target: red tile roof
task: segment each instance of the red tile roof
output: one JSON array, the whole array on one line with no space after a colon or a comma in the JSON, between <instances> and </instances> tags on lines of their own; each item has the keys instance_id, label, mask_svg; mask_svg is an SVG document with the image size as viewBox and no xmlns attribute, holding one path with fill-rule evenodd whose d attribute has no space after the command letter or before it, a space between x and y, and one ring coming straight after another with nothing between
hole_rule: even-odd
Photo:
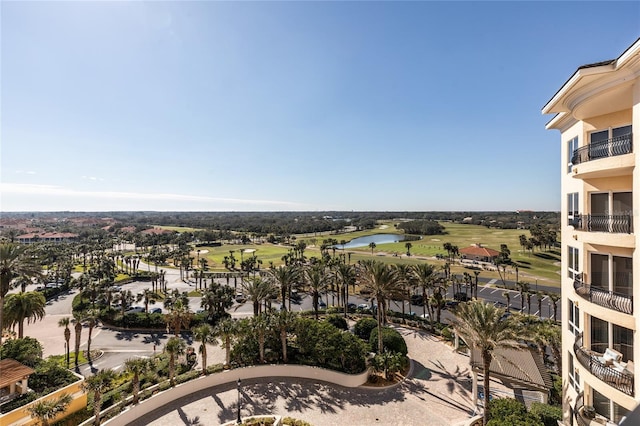
<instances>
[{"instance_id":1,"label":"red tile roof","mask_svg":"<svg viewBox=\"0 0 640 426\"><path fill-rule=\"evenodd\" d=\"M467 247L459 250L460 253L465 255L483 257L495 257L501 254L497 251L486 247L480 247L476 245L472 245L474 246Z\"/></svg>"}]
</instances>

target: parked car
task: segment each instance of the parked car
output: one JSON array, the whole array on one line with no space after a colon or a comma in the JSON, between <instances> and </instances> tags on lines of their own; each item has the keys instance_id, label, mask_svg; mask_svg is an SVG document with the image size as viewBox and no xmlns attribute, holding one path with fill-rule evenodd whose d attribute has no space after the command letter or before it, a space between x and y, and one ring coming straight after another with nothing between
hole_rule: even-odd
<instances>
[{"instance_id":1,"label":"parked car","mask_svg":"<svg viewBox=\"0 0 640 426\"><path fill-rule=\"evenodd\" d=\"M448 300L445 303L444 308L447 309L453 309L457 307L459 303L458 301Z\"/></svg>"},{"instance_id":2,"label":"parked car","mask_svg":"<svg viewBox=\"0 0 640 426\"><path fill-rule=\"evenodd\" d=\"M244 303L246 301L246 297L241 293L237 293L235 297L235 301L239 303Z\"/></svg>"},{"instance_id":3,"label":"parked car","mask_svg":"<svg viewBox=\"0 0 640 426\"><path fill-rule=\"evenodd\" d=\"M423 313L425 314L421 314L420 317L420 318L428 320L429 318L430 320L430 316L429 313Z\"/></svg>"},{"instance_id":4,"label":"parked car","mask_svg":"<svg viewBox=\"0 0 640 426\"><path fill-rule=\"evenodd\" d=\"M369 304L367 303L362 303L357 306L357 309L364 310L364 311L369 310L371 309Z\"/></svg>"},{"instance_id":5,"label":"parked car","mask_svg":"<svg viewBox=\"0 0 640 426\"><path fill-rule=\"evenodd\" d=\"M142 313L144 312L144 308L143 307L135 306L125 311L125 315L129 314Z\"/></svg>"},{"instance_id":6,"label":"parked car","mask_svg":"<svg viewBox=\"0 0 640 426\"><path fill-rule=\"evenodd\" d=\"M461 302L466 302L470 300L469 296L464 292L458 292L454 294L454 300Z\"/></svg>"},{"instance_id":7,"label":"parked car","mask_svg":"<svg viewBox=\"0 0 640 426\"><path fill-rule=\"evenodd\" d=\"M154 314L157 313L162 313L162 309L160 308L152 308L150 311L150 313Z\"/></svg>"},{"instance_id":8,"label":"parked car","mask_svg":"<svg viewBox=\"0 0 640 426\"><path fill-rule=\"evenodd\" d=\"M348 303L347 306L348 309L353 309L353 310L357 309L357 305L354 303Z\"/></svg>"},{"instance_id":9,"label":"parked car","mask_svg":"<svg viewBox=\"0 0 640 426\"><path fill-rule=\"evenodd\" d=\"M50 289L55 288L57 288L61 285L55 282L50 282L45 285L45 288Z\"/></svg>"},{"instance_id":10,"label":"parked car","mask_svg":"<svg viewBox=\"0 0 640 426\"><path fill-rule=\"evenodd\" d=\"M415 295L411 295L410 300L412 305L422 306L423 304L423 295L419 294L413 294Z\"/></svg>"},{"instance_id":11,"label":"parked car","mask_svg":"<svg viewBox=\"0 0 640 426\"><path fill-rule=\"evenodd\" d=\"M324 301L320 299L318 302L318 305L319 309L326 309L327 305Z\"/></svg>"}]
</instances>

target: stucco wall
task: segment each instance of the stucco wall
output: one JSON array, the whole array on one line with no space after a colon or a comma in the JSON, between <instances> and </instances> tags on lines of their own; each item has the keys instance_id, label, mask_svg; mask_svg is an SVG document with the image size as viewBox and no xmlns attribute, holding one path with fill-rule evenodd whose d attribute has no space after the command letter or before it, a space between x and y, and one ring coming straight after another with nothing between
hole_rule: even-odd
<instances>
[{"instance_id":1,"label":"stucco wall","mask_svg":"<svg viewBox=\"0 0 640 426\"><path fill-rule=\"evenodd\" d=\"M235 369L207 376L181 384L173 388L158 394L136 406L130 408L118 416L105 423L106 425L115 426L126 425L144 415L160 408L172 402L181 397L218 385L235 382L239 379L243 380L256 378L275 377L281 377L302 378L331 383L345 387L356 387L365 383L368 377L368 370L356 376L320 368L297 365L269 365L267 366L257 366Z\"/></svg>"},{"instance_id":2,"label":"stucco wall","mask_svg":"<svg viewBox=\"0 0 640 426\"><path fill-rule=\"evenodd\" d=\"M5 426L28 426L38 424L37 420L31 417L27 410L28 407L32 406L41 401L58 398L64 393L71 395L73 399L66 411L58 415L51 423L61 419L70 414L85 408L87 404L87 396L81 387L83 380L74 383L45 396L3 415L0 415L0 425Z\"/></svg>"}]
</instances>

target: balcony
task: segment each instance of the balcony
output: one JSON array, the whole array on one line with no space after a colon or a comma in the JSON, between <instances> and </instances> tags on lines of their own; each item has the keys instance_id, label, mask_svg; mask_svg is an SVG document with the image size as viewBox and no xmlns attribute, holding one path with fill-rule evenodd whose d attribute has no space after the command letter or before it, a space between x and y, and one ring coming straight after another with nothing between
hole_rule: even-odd
<instances>
[{"instance_id":1,"label":"balcony","mask_svg":"<svg viewBox=\"0 0 640 426\"><path fill-rule=\"evenodd\" d=\"M572 155L571 162L574 166L594 160L628 154L633 152L632 141L632 133L619 136L603 141L591 143L575 150Z\"/></svg>"},{"instance_id":2,"label":"balcony","mask_svg":"<svg viewBox=\"0 0 640 426\"><path fill-rule=\"evenodd\" d=\"M634 375L619 363L609 364L602 360L602 353L607 349L605 344L593 344L591 350L583 347L583 334L581 333L576 338L573 349L579 363L593 375L614 388L627 395L634 397ZM594 351L601 348L602 352Z\"/></svg>"},{"instance_id":3,"label":"balcony","mask_svg":"<svg viewBox=\"0 0 640 426\"><path fill-rule=\"evenodd\" d=\"M605 290L590 285L584 282L581 278L577 277L574 281L574 289L577 294L583 298L595 304L620 312L632 315L633 313L633 300L632 296Z\"/></svg>"},{"instance_id":4,"label":"balcony","mask_svg":"<svg viewBox=\"0 0 640 426\"><path fill-rule=\"evenodd\" d=\"M579 426L598 426L611 425L615 424L608 419L596 413L594 408L591 406L584 406L584 394L582 391L578 396L574 405L574 414L576 422Z\"/></svg>"},{"instance_id":5,"label":"balcony","mask_svg":"<svg viewBox=\"0 0 640 426\"><path fill-rule=\"evenodd\" d=\"M571 219L569 221L569 225L573 226L577 230L591 232L620 233L631 234L632 230L632 216L629 214L616 214L612 215L598 214L594 214L590 215L576 215Z\"/></svg>"}]
</instances>

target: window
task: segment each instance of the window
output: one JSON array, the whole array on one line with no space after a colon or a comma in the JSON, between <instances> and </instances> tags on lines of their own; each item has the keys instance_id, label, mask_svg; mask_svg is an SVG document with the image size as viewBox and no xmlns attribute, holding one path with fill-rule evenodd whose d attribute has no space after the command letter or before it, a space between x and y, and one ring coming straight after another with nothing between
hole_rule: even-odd
<instances>
[{"instance_id":1,"label":"window","mask_svg":"<svg viewBox=\"0 0 640 426\"><path fill-rule=\"evenodd\" d=\"M573 193L567 193L567 207L568 221L568 225L572 226L576 226L579 215L579 192Z\"/></svg>"},{"instance_id":2,"label":"window","mask_svg":"<svg viewBox=\"0 0 640 426\"><path fill-rule=\"evenodd\" d=\"M575 392L580 392L580 377L576 370L574 366L574 360L573 356L570 351L569 353L568 351L569 371L569 384L577 391Z\"/></svg>"},{"instance_id":3,"label":"window","mask_svg":"<svg viewBox=\"0 0 640 426\"><path fill-rule=\"evenodd\" d=\"M568 328L573 334L577 336L580 332L580 311L578 307L574 303L572 300L568 300L568 311L569 315Z\"/></svg>"},{"instance_id":4,"label":"window","mask_svg":"<svg viewBox=\"0 0 640 426\"><path fill-rule=\"evenodd\" d=\"M576 278L580 274L579 267L579 249L574 247L568 246L568 277L572 279Z\"/></svg>"},{"instance_id":5,"label":"window","mask_svg":"<svg viewBox=\"0 0 640 426\"><path fill-rule=\"evenodd\" d=\"M589 138L589 159L595 159L607 157L614 155L619 155L631 152L631 140L629 136L632 131L632 125L610 128L605 130L601 130L590 133Z\"/></svg>"},{"instance_id":6,"label":"window","mask_svg":"<svg viewBox=\"0 0 640 426\"><path fill-rule=\"evenodd\" d=\"M633 278L632 258L604 254L590 253L590 272L591 286L606 291L612 291L621 295L631 297L633 290Z\"/></svg>"},{"instance_id":7,"label":"window","mask_svg":"<svg viewBox=\"0 0 640 426\"><path fill-rule=\"evenodd\" d=\"M591 344L590 349L599 353L603 353L608 348L614 349L622 354L622 361L626 362L634 358L633 330L631 330L592 316L591 319Z\"/></svg>"},{"instance_id":8,"label":"window","mask_svg":"<svg viewBox=\"0 0 640 426\"><path fill-rule=\"evenodd\" d=\"M568 141L568 166L567 173L570 173L572 169L573 163L572 165L573 159L573 154L578 148L578 138L577 136L572 139Z\"/></svg>"}]
</instances>

